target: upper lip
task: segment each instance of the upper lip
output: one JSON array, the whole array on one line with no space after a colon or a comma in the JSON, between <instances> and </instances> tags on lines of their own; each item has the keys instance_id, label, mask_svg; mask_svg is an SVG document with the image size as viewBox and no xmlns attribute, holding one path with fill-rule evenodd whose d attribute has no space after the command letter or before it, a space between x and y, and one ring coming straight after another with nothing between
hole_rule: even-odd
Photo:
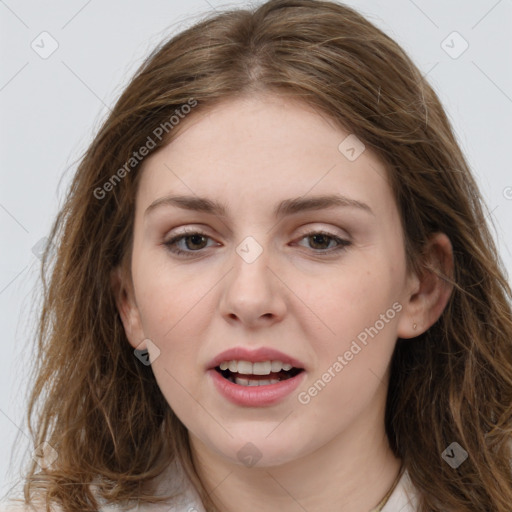
<instances>
[{"instance_id":1,"label":"upper lip","mask_svg":"<svg viewBox=\"0 0 512 512\"><path fill-rule=\"evenodd\" d=\"M302 362L284 353L269 347L259 347L261 348L251 350L244 347L234 347L220 353L211 360L208 364L208 369L212 369L218 366L224 361L230 361L234 360L239 361L259 362L270 361L280 361L291 365L296 368L304 369L305 367Z\"/></svg>"}]
</instances>

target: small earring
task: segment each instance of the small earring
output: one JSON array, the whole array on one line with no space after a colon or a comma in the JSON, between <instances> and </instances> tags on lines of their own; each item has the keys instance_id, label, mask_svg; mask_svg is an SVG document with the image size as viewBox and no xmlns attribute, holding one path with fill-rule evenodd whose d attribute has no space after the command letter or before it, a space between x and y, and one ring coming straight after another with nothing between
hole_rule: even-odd
<instances>
[{"instance_id":1,"label":"small earring","mask_svg":"<svg viewBox=\"0 0 512 512\"><path fill-rule=\"evenodd\" d=\"M417 328L417 324L415 323L413 323L413 330L416 330Z\"/></svg>"}]
</instances>

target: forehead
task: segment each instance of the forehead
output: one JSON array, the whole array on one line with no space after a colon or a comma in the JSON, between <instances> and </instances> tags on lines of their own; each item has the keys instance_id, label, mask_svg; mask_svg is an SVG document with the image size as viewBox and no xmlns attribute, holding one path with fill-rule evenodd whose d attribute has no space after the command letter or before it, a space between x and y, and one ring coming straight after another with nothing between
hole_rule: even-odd
<instances>
[{"instance_id":1,"label":"forehead","mask_svg":"<svg viewBox=\"0 0 512 512\"><path fill-rule=\"evenodd\" d=\"M283 96L261 95L227 100L203 111L199 111L184 119L174 139L166 146L149 157L144 163L138 191L138 203L147 205L164 193L195 194L204 196L251 202L263 200L272 205L283 199L311 194L341 193L366 202L390 202L391 194L384 164L352 134L304 103Z\"/></svg>"}]
</instances>

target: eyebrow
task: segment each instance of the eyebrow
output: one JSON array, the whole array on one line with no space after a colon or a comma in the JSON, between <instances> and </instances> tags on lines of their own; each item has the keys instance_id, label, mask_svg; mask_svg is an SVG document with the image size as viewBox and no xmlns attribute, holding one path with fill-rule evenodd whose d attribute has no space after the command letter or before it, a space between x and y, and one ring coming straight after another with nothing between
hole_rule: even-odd
<instances>
[{"instance_id":1,"label":"eyebrow","mask_svg":"<svg viewBox=\"0 0 512 512\"><path fill-rule=\"evenodd\" d=\"M279 218L289 215L295 214L306 211L312 211L342 207L357 208L370 214L375 215L371 209L366 203L337 194L292 198L281 201L275 208L273 214L275 218ZM157 208L164 205L178 207L182 209L193 211L197 211L224 217L227 217L227 207L222 203L203 197L178 195L180 196L165 196L155 200L146 210L144 216Z\"/></svg>"}]
</instances>

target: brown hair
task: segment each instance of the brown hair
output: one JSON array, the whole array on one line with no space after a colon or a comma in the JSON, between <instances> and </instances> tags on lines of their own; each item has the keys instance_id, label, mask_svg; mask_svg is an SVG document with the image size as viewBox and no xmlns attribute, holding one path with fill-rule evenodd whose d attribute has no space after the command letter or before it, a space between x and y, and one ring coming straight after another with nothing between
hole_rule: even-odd
<instances>
[{"instance_id":1,"label":"brown hair","mask_svg":"<svg viewBox=\"0 0 512 512\"><path fill-rule=\"evenodd\" d=\"M58 249L53 258L48 251L43 260L44 303L39 326L37 367L27 418L35 447L46 441L58 452L58 459L44 470L32 461L24 489L27 502L38 493L69 511L96 511L98 497L115 503L134 498L140 502L158 501L148 485L175 458L181 462L209 511L216 510L194 469L186 429L165 401L149 366L141 365L126 338L110 284L110 274L130 253L136 186L141 164L126 166L133 154L183 105L197 100L193 113L238 95L262 91L279 93L302 100L355 134L385 162L402 220L408 266L418 272L438 270L425 264L423 249L432 232L446 232L454 249L453 294L439 321L414 340L398 340L392 360L386 415L386 429L391 447L402 461L418 491L420 511L471 512L478 510L509 512L512 501L511 460L512 420L512 334L511 291L502 270L477 187L436 94L401 48L390 38L350 8L332 2L308 0L272 0L253 10L236 10L214 15L172 38L150 56L127 87L81 160L65 203L56 220L50 239ZM468 452L468 459L453 470L440 454L455 440ZM175 132L171 128L152 151L171 141ZM97 483L96 494L84 483Z\"/></svg>"}]
</instances>

